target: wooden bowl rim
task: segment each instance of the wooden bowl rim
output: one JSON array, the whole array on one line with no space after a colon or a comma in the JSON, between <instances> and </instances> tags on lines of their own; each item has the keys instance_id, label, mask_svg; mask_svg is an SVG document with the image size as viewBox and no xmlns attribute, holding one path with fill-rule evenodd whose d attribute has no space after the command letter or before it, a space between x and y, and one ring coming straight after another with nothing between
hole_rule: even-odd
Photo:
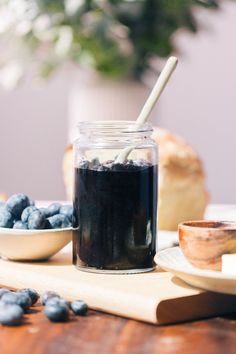
<instances>
[{"instance_id":1,"label":"wooden bowl rim","mask_svg":"<svg viewBox=\"0 0 236 354\"><path fill-rule=\"evenodd\" d=\"M189 221L185 221L179 224L178 226L178 230L186 230L191 231L195 230L202 231L207 231L209 230L213 232L226 231L236 231L236 221L213 220L212 220L193 220ZM215 224L219 226L209 226L212 225ZM220 227L220 226L224 226L225 227Z\"/></svg>"}]
</instances>

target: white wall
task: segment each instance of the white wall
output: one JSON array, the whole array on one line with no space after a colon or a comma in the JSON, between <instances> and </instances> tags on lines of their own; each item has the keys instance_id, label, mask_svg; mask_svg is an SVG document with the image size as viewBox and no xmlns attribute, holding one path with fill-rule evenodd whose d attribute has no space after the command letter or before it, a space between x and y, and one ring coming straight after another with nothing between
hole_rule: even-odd
<instances>
[{"instance_id":1,"label":"white wall","mask_svg":"<svg viewBox=\"0 0 236 354\"><path fill-rule=\"evenodd\" d=\"M226 2L222 11L213 13L200 12L199 17L205 28L195 36L184 33L179 33L177 39L180 50L180 63L174 76L160 101L159 115L155 118L159 124L184 136L200 153L206 169L209 188L213 202L229 202L236 203L236 166L234 154L236 150L236 39L236 2ZM64 72L49 81L46 85L36 86L29 80L25 82L12 93L0 92L0 191L4 191L9 194L22 191L37 199L63 199L65 195L61 172L61 161L67 138L67 98L71 75Z\"/></svg>"}]
</instances>

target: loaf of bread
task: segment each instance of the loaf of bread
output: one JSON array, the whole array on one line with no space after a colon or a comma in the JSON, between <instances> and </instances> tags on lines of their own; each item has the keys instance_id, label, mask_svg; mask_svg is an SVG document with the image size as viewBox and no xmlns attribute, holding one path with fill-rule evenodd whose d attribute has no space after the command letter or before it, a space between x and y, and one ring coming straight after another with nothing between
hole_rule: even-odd
<instances>
[{"instance_id":1,"label":"loaf of bread","mask_svg":"<svg viewBox=\"0 0 236 354\"><path fill-rule=\"evenodd\" d=\"M196 153L190 145L186 144L183 139L165 130L155 127L152 138L159 144L159 187L158 210L158 227L162 230L176 230L179 223L185 220L203 219L205 209L208 202L208 194L205 187L205 177L202 165ZM73 184L73 156L72 147L70 144L65 152L63 160L63 175L68 199L72 200Z\"/></svg>"},{"instance_id":2,"label":"loaf of bread","mask_svg":"<svg viewBox=\"0 0 236 354\"><path fill-rule=\"evenodd\" d=\"M153 139L159 144L159 196L158 221L159 229L166 230L176 230L179 223L186 220L203 219L208 200L208 194L205 185L205 176L202 164L193 148L189 145L181 138L162 129L155 129L153 133Z\"/></svg>"}]
</instances>

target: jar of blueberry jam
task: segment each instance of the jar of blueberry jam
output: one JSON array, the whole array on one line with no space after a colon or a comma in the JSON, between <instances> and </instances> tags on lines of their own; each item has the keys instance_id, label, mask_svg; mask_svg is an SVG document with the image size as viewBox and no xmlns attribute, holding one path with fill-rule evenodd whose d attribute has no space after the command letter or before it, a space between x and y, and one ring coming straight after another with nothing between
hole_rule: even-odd
<instances>
[{"instance_id":1,"label":"jar of blueberry jam","mask_svg":"<svg viewBox=\"0 0 236 354\"><path fill-rule=\"evenodd\" d=\"M136 273L150 271L154 266L154 257L156 250L157 202L158 178L157 155L157 144L151 139L152 129L150 124L146 123L141 126L136 127L133 121L97 121L93 122L79 122L79 136L74 145L74 212L75 216L73 238L73 263L81 270L106 273ZM127 147L133 147L123 163L117 161L117 156Z\"/></svg>"}]
</instances>

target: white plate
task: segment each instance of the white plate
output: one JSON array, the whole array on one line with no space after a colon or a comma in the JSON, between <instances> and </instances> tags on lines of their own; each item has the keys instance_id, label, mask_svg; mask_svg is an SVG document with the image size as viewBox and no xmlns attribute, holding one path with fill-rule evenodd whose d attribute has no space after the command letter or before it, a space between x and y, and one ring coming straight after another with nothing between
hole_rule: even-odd
<instances>
[{"instance_id":1,"label":"white plate","mask_svg":"<svg viewBox=\"0 0 236 354\"><path fill-rule=\"evenodd\" d=\"M163 249L175 246L177 246L179 242L178 241L178 233L175 231L166 231L158 230L157 237L157 250L159 251Z\"/></svg>"},{"instance_id":2,"label":"white plate","mask_svg":"<svg viewBox=\"0 0 236 354\"><path fill-rule=\"evenodd\" d=\"M155 257L155 262L163 269L172 273L191 285L203 289L223 293L236 295L236 276L228 275L221 272L214 271L208 270L203 270L196 268L190 264L184 256L182 252L179 247L172 247L159 252Z\"/></svg>"},{"instance_id":3,"label":"white plate","mask_svg":"<svg viewBox=\"0 0 236 354\"><path fill-rule=\"evenodd\" d=\"M25 230L5 228L0 228L0 256L12 260L25 260L29 261L44 260L49 258L58 252L72 240L72 228L57 229L35 230Z\"/></svg>"}]
</instances>

